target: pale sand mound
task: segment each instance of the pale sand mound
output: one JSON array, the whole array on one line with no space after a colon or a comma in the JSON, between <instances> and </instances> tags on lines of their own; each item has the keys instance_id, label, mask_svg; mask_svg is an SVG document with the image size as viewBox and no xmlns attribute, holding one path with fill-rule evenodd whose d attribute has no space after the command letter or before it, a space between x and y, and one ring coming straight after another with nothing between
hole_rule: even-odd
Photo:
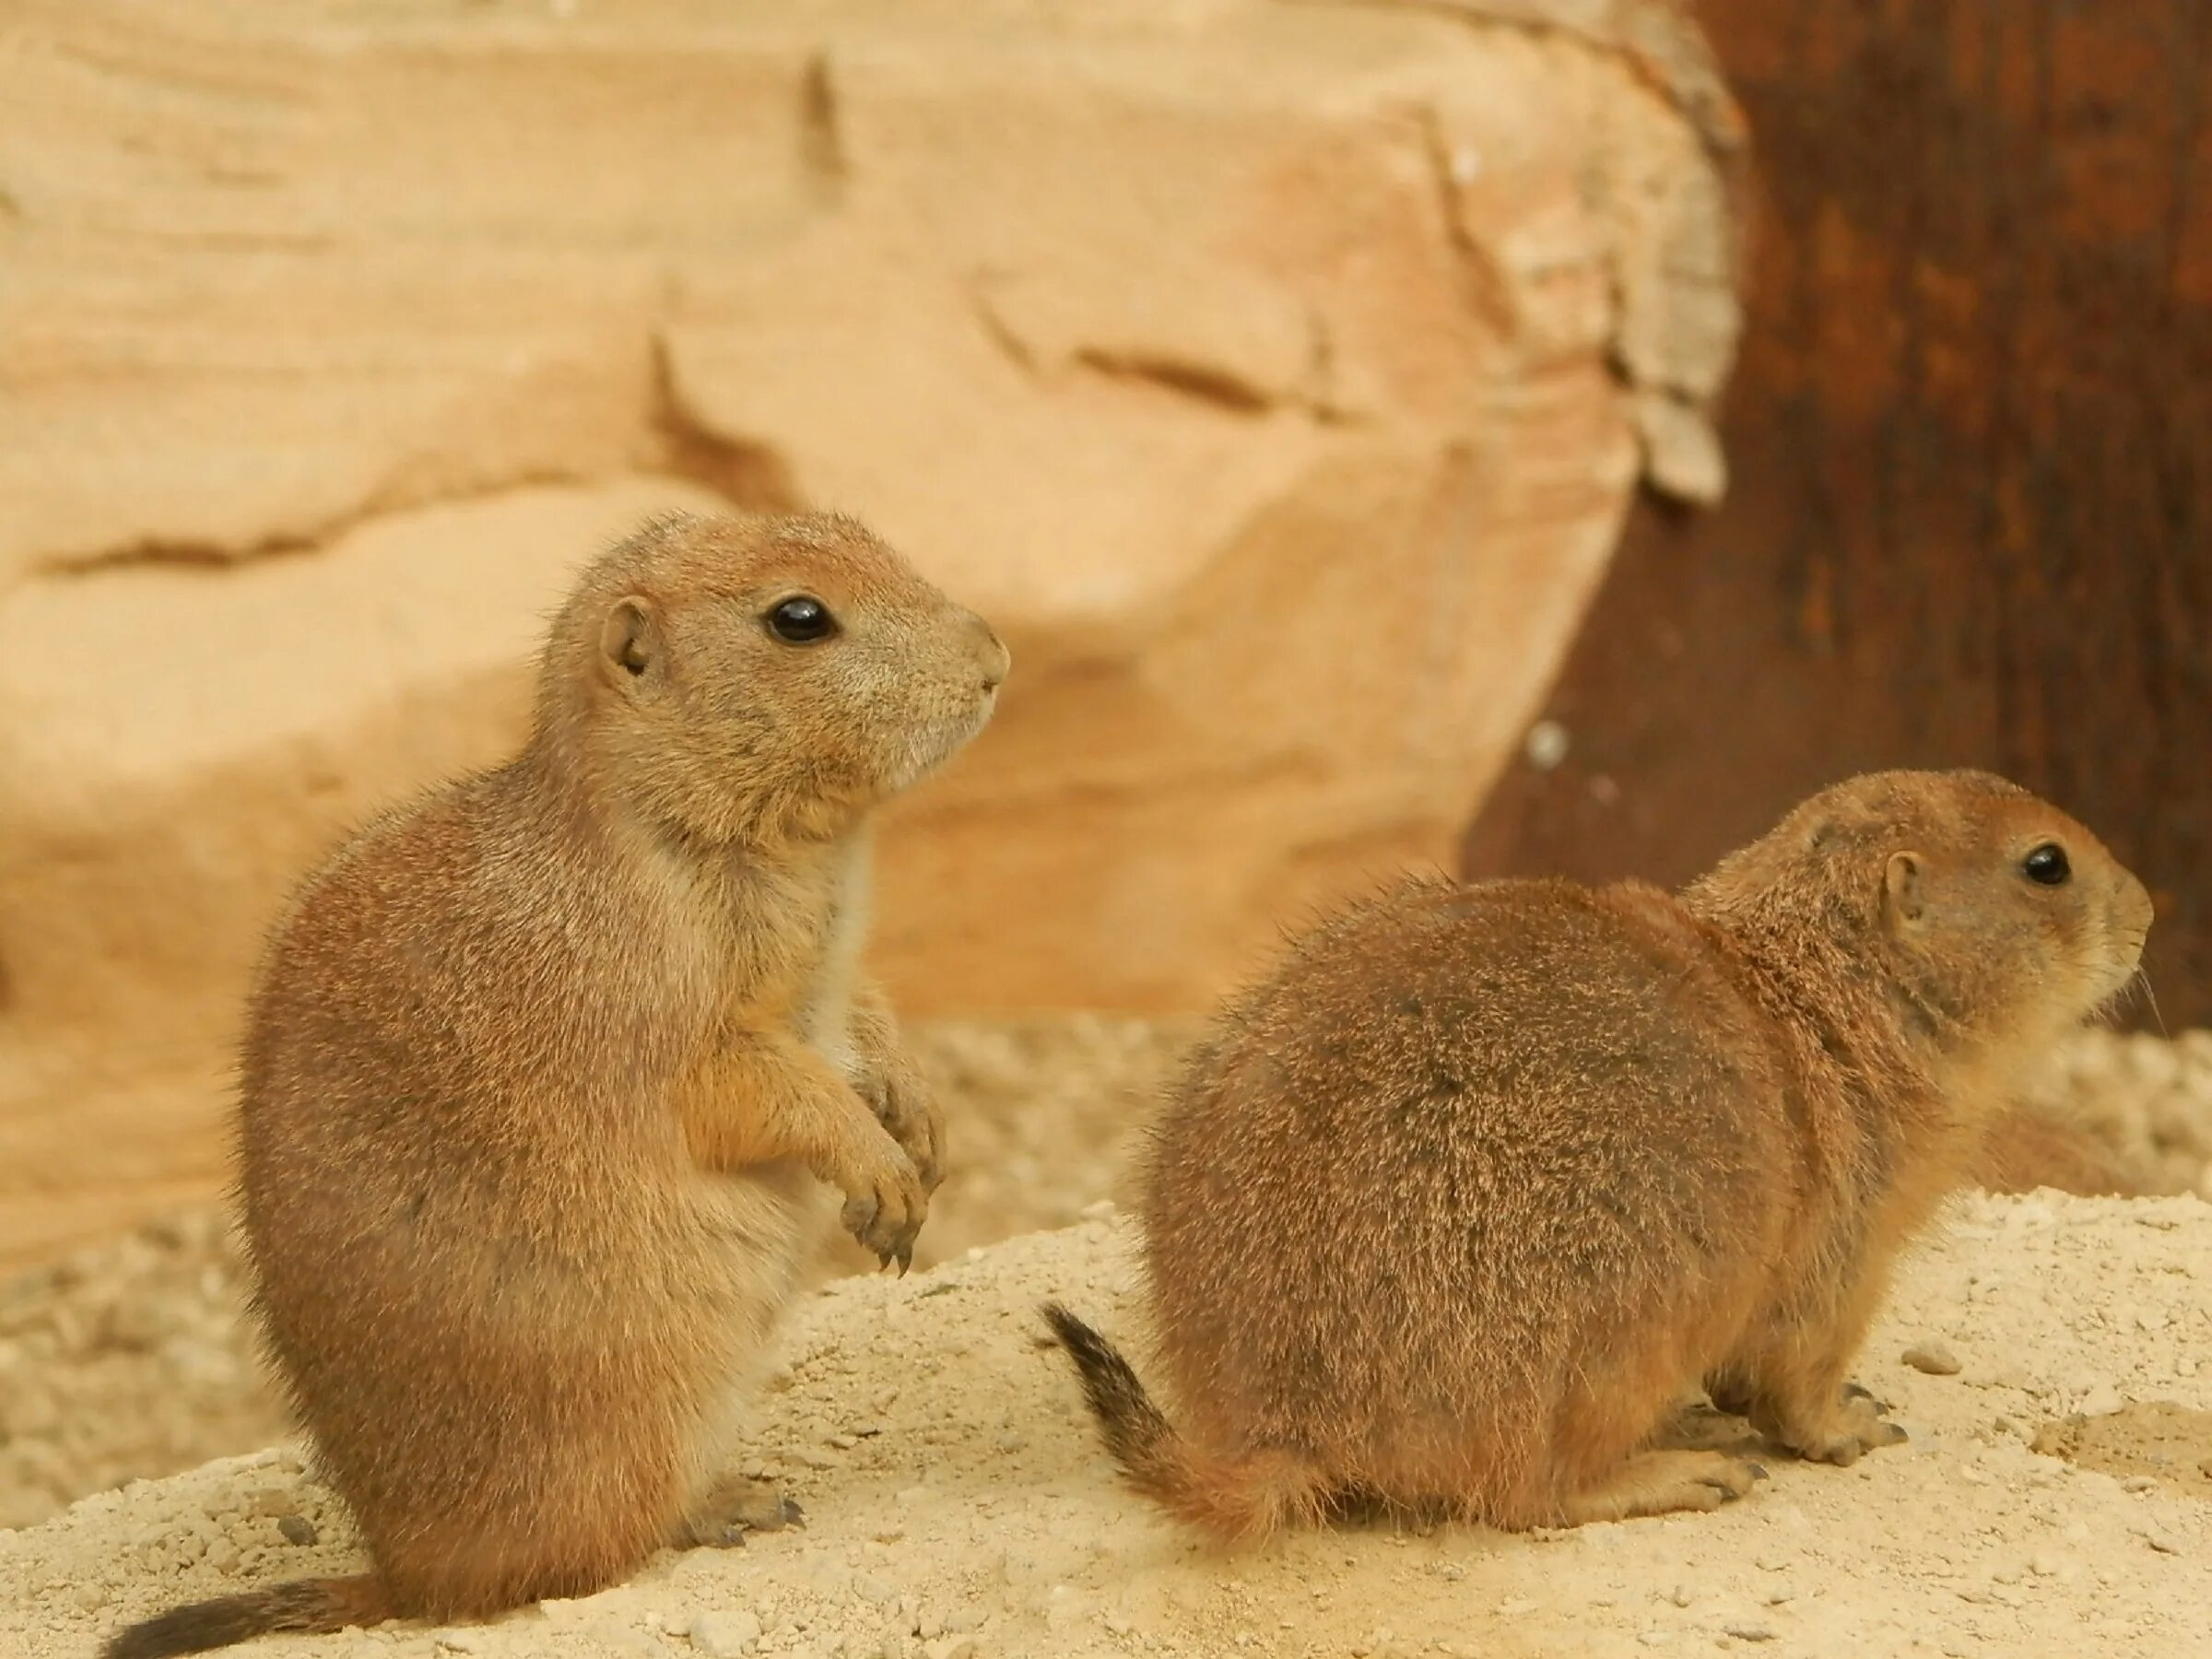
<instances>
[{"instance_id":1,"label":"pale sand mound","mask_svg":"<svg viewBox=\"0 0 2212 1659\"><path fill-rule=\"evenodd\" d=\"M37 1524L84 1495L134 1477L163 1476L269 1442L286 1430L286 1419L259 1364L244 1310L242 1267L222 1212L205 1206L0 1282L0 1529ZM918 1244L917 1265L927 1266L1015 1234L1069 1224L1113 1189L1159 1083L1188 1039L1190 1023L1078 1015L922 1024L909 1035L948 1116L952 1166ZM876 1261L840 1234L826 1244L821 1274L873 1270Z\"/></svg>"},{"instance_id":2,"label":"pale sand mound","mask_svg":"<svg viewBox=\"0 0 2212 1659\"><path fill-rule=\"evenodd\" d=\"M0 1528L37 1524L77 1498L133 1477L166 1475L272 1441L287 1425L257 1363L243 1312L241 1266L218 1211L203 1207L0 1284ZM919 1242L924 1267L1015 1234L1069 1224L1100 1198L1129 1196L1130 1167L1161 1086L1196 1027L1194 1022L1077 1015L920 1024L911 1036L950 1119L952 1168ZM2088 1031L2064 1050L2036 1089L2041 1105L2059 1122L2083 1124L2148 1193L2212 1194L2212 1031L2194 1031L2173 1041ZM824 1271L872 1269L873 1259L841 1239L825 1253Z\"/></svg>"},{"instance_id":3,"label":"pale sand mound","mask_svg":"<svg viewBox=\"0 0 2212 1659\"><path fill-rule=\"evenodd\" d=\"M807 1300L786 1338L790 1370L764 1402L757 1465L804 1501L811 1522L735 1551L664 1555L629 1585L460 1631L405 1628L242 1652L548 1655L1356 1654L1605 1655L1753 1645L1767 1653L2182 1654L2212 1652L2212 1507L2198 1463L2212 1452L2212 1209L2194 1198L2130 1201L1971 1196L1912 1263L1858 1371L1914 1436L1846 1471L1773 1461L1773 1479L1731 1510L1525 1538L1457 1527L1419 1537L1370 1530L1300 1535L1273 1550L1225 1560L1209 1556L1111 1481L1060 1356L1038 1342L1037 1300L1061 1295L1124 1337L1137 1327L1124 1225L1110 1219L1016 1240L907 1279L845 1279ZM287 1575L359 1570L343 1515L287 1453L270 1453L90 1498L44 1526L0 1536L0 1653L32 1659L83 1655L123 1618ZM2121 1417L2059 1428L2050 1442L2124 1474L2097 1473L2030 1450L2043 1425L2083 1411ZM1900 1355L1932 1339L1956 1355L1956 1375L1923 1374Z\"/></svg>"}]
</instances>

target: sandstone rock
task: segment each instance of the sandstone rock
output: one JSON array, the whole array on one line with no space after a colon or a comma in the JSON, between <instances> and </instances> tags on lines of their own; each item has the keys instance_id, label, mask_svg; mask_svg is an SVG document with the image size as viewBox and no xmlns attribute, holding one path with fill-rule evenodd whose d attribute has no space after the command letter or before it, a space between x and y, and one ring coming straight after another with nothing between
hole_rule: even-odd
<instances>
[{"instance_id":1,"label":"sandstone rock","mask_svg":"<svg viewBox=\"0 0 2212 1659\"><path fill-rule=\"evenodd\" d=\"M402 0L368 20L335 1L22 0L11 12L0 124L0 1256L46 1249L213 1184L226 1056L254 945L288 883L361 814L513 741L534 629L578 560L649 512L676 504L837 505L864 514L1002 627L1018 667L998 725L887 833L878 957L910 1009L1191 1006L1210 998L1300 908L1410 861L1441 859L1543 693L1644 468L1665 488L1710 497L1722 477L1703 414L1734 350L1727 107L1679 18L1658 0L1419 7L1230 0L855 0L558 7Z\"/></svg>"}]
</instances>

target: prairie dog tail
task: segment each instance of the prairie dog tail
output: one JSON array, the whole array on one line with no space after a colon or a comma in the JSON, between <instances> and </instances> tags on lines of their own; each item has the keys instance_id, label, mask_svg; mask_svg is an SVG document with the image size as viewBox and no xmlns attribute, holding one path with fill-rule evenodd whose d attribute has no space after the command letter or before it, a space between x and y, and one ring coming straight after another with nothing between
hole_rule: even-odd
<instances>
[{"instance_id":1,"label":"prairie dog tail","mask_svg":"<svg viewBox=\"0 0 2212 1659\"><path fill-rule=\"evenodd\" d=\"M1216 1455L1182 1438L1152 1400L1126 1359L1100 1334L1057 1303L1047 1303L1041 1312L1079 1372L1088 1405L1100 1425L1106 1448L1130 1484L1179 1518L1234 1543L1254 1542L1289 1524L1313 1524L1324 1512L1328 1482L1309 1461L1289 1451L1265 1449L1230 1457Z\"/></svg>"},{"instance_id":2,"label":"prairie dog tail","mask_svg":"<svg viewBox=\"0 0 2212 1659\"><path fill-rule=\"evenodd\" d=\"M210 1651L263 1635L281 1632L319 1634L382 1622L396 1614L383 1584L372 1575L291 1581L263 1590L181 1606L117 1633L101 1650L101 1659L165 1659Z\"/></svg>"}]
</instances>

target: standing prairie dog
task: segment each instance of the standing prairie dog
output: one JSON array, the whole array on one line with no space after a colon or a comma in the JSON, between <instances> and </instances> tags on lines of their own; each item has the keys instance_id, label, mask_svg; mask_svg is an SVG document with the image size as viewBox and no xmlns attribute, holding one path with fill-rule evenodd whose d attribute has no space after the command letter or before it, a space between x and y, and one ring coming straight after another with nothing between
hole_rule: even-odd
<instances>
[{"instance_id":1,"label":"standing prairie dog","mask_svg":"<svg viewBox=\"0 0 2212 1659\"><path fill-rule=\"evenodd\" d=\"M1820 794L1677 897L1640 883L1418 881L1334 917L1296 941L1274 975L1228 1009L1173 1095L1151 1153L1141 1218L1159 1348L1184 1418L1173 1428L1113 1347L1064 1309L1047 1310L1127 1478L1172 1512L1232 1541L1363 1501L1521 1529L1712 1507L1748 1489L1758 1467L1721 1451L1654 1445L1679 1402L1700 1386L1801 1456L1841 1464L1904 1437L1846 1377L1900 1248L1975 1160L2019 1069L2129 983L2152 914L2146 890L2074 819L1988 774L1894 772L1859 778Z\"/></svg>"},{"instance_id":2,"label":"standing prairie dog","mask_svg":"<svg viewBox=\"0 0 2212 1659\"><path fill-rule=\"evenodd\" d=\"M668 1543L735 1541L740 1524L782 1518L782 1500L716 1478L725 1434L818 1224L817 1180L844 1194L843 1224L887 1262L906 1263L938 1173L939 1124L879 994L861 977L871 810L950 757L985 724L1009 662L1000 640L860 525L841 517L666 521L618 547L583 575L544 650L534 734L519 757L371 825L309 881L276 930L252 997L242 1070L239 1187L260 1317L283 1381L373 1559L369 1575L295 1583L179 1608L115 1637L108 1659L194 1653L271 1630L326 1631L400 1615L462 1619L607 1585Z\"/></svg>"}]
</instances>

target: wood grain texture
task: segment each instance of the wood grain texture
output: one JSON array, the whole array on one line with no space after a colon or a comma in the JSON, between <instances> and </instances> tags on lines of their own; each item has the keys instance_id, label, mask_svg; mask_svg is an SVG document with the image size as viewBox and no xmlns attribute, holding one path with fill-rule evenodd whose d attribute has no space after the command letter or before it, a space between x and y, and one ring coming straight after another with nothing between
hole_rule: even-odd
<instances>
[{"instance_id":1,"label":"wood grain texture","mask_svg":"<svg viewBox=\"0 0 2212 1659\"><path fill-rule=\"evenodd\" d=\"M1870 766L1981 764L2006 772L2095 826L2153 890L2160 914L2147 963L2169 1026L2212 1021L2212 9L2192 0L1703 0L1700 15L1750 118L1756 161L1746 348L1723 421L1733 489L1710 515L1641 505L1546 711L1570 736L1563 763L1511 768L1463 843L1469 875L1530 870L1682 879L1838 775Z\"/></svg>"}]
</instances>

